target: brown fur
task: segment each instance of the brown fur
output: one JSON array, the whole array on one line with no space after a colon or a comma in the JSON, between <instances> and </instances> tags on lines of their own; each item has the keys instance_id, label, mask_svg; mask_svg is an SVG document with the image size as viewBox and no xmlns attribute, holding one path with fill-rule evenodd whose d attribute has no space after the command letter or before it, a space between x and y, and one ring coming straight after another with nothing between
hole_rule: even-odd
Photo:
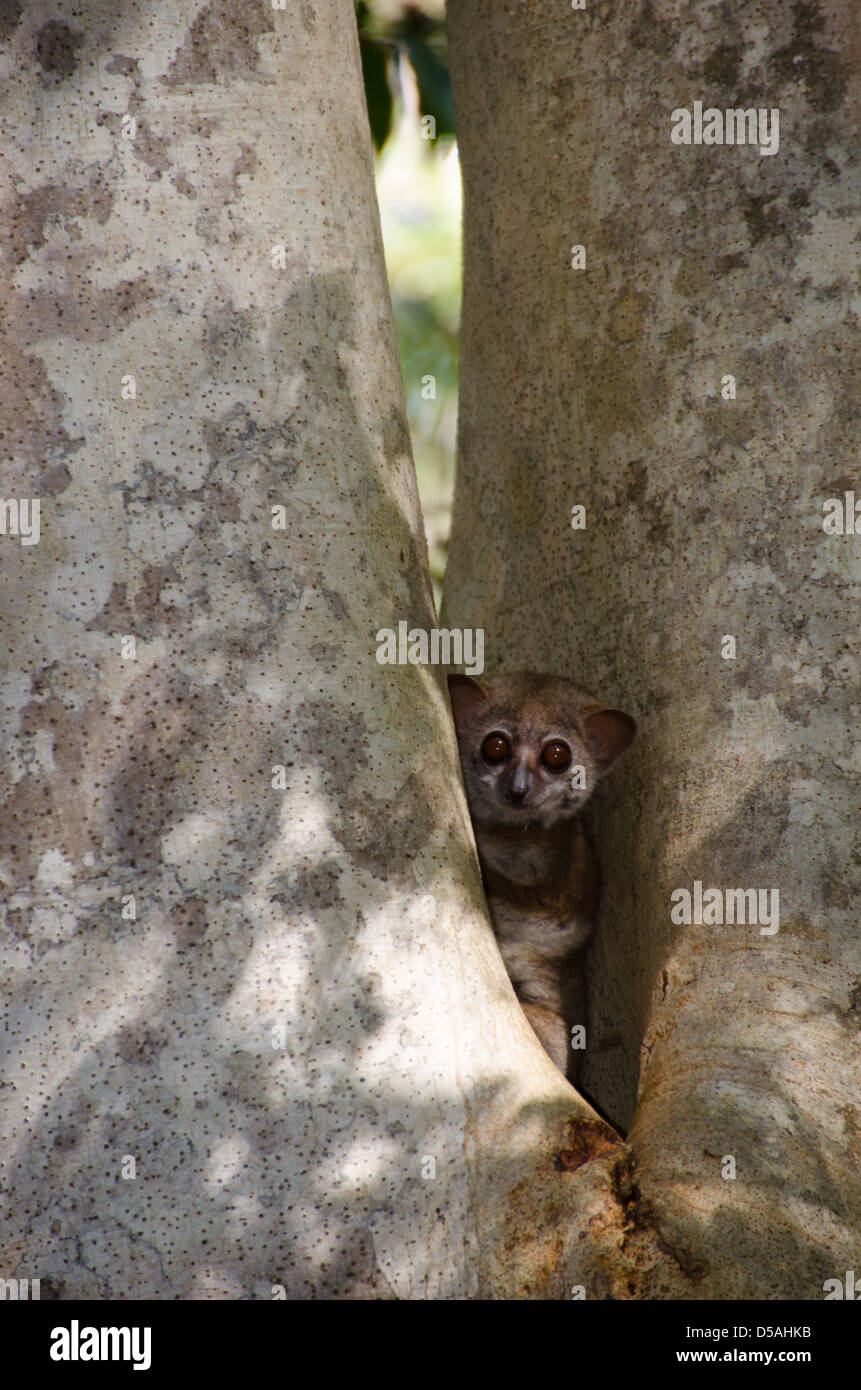
<instances>
[{"instance_id":1,"label":"brown fur","mask_svg":"<svg viewBox=\"0 0 861 1390\"><path fill-rule=\"evenodd\" d=\"M564 679L518 672L479 680L464 676L448 677L468 800L492 919L504 962L525 1013L545 1049L559 1069L577 1081L583 1052L569 1049L570 1029L586 1022L584 949L595 924L599 898L599 869L580 811L603 775L635 736L635 722L620 711L608 709ZM570 752L570 764L559 771L545 765L549 745L560 745ZM509 754L495 763L483 752L488 737L500 737ZM572 786L572 772L579 765L585 773L585 787Z\"/></svg>"}]
</instances>

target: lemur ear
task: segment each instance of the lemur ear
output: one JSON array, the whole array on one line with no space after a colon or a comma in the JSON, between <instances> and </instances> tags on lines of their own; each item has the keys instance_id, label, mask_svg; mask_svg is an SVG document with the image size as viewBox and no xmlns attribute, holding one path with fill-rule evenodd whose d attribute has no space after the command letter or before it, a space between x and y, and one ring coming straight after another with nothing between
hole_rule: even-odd
<instances>
[{"instance_id":1,"label":"lemur ear","mask_svg":"<svg viewBox=\"0 0 861 1390\"><path fill-rule=\"evenodd\" d=\"M456 729L460 731L488 701L488 696L483 686L472 677L460 674L449 674L447 680Z\"/></svg>"},{"instance_id":2,"label":"lemur ear","mask_svg":"<svg viewBox=\"0 0 861 1390\"><path fill-rule=\"evenodd\" d=\"M630 716L616 709L602 709L584 717L584 729L587 745L595 758L605 767L609 767L629 746L635 736L637 727L635 722Z\"/></svg>"}]
</instances>

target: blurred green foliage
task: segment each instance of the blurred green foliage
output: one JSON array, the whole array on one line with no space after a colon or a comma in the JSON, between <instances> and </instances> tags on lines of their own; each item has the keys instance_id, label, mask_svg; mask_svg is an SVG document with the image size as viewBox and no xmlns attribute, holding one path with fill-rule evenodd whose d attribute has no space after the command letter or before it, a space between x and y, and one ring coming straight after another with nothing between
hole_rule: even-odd
<instances>
[{"instance_id":1,"label":"blurred green foliage","mask_svg":"<svg viewBox=\"0 0 861 1390\"><path fill-rule=\"evenodd\" d=\"M367 103L373 140L379 153L392 131L394 106L393 91L398 88L400 64L410 64L417 84L421 116L433 116L436 124L436 139L454 136L454 117L447 61L445 23L437 3L401 3L393 0L357 0L356 11Z\"/></svg>"},{"instance_id":2,"label":"blurred green foliage","mask_svg":"<svg viewBox=\"0 0 861 1390\"><path fill-rule=\"evenodd\" d=\"M457 407L458 343L461 290L460 179L453 129L441 0L422 0L422 8L396 0L363 0L357 7L368 106L377 151L377 185L386 257L411 436L428 543L431 573L438 602L446 559L453 487ZM421 116L435 115L437 140L422 138Z\"/></svg>"}]
</instances>

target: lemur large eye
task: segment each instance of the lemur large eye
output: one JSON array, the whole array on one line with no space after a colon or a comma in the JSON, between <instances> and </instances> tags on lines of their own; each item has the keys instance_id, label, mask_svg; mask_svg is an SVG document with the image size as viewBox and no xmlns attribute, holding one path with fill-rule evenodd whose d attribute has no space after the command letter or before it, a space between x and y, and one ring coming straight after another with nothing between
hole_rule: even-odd
<instances>
[{"instance_id":1,"label":"lemur large eye","mask_svg":"<svg viewBox=\"0 0 861 1390\"><path fill-rule=\"evenodd\" d=\"M500 763L509 757L511 749L508 739L500 733L491 733L484 740L481 747L482 754L489 763Z\"/></svg>"},{"instance_id":2,"label":"lemur large eye","mask_svg":"<svg viewBox=\"0 0 861 1390\"><path fill-rule=\"evenodd\" d=\"M559 740L553 740L546 745L542 751L541 760L547 768L554 772L564 771L571 763L571 751L566 743Z\"/></svg>"}]
</instances>

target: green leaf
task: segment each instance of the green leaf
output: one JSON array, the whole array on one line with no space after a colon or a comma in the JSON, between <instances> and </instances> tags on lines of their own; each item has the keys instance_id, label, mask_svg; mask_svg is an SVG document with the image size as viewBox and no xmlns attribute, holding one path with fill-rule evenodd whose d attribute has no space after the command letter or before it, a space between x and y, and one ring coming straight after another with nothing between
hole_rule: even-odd
<instances>
[{"instance_id":1,"label":"green leaf","mask_svg":"<svg viewBox=\"0 0 861 1390\"><path fill-rule=\"evenodd\" d=\"M393 105L392 94L388 79L390 54L383 46L369 39L360 38L360 48L366 99L371 131L375 149L379 152L390 134L392 123Z\"/></svg>"},{"instance_id":2,"label":"green leaf","mask_svg":"<svg viewBox=\"0 0 861 1390\"><path fill-rule=\"evenodd\" d=\"M430 46L417 37L410 36L405 40L410 62L416 75L419 91L421 116L431 115L435 118L437 137L455 135L454 116L450 78L447 68Z\"/></svg>"}]
</instances>

